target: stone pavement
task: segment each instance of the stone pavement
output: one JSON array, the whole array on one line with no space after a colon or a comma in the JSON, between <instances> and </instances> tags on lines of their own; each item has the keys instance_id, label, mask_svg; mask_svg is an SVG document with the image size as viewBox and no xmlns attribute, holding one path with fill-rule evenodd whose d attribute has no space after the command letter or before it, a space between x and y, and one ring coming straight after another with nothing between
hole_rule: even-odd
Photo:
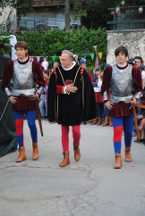
<instances>
[{"instance_id":1,"label":"stone pavement","mask_svg":"<svg viewBox=\"0 0 145 216\"><path fill-rule=\"evenodd\" d=\"M44 120L43 122L44 134L43 138L39 136L39 146L40 156L37 161L32 161L32 149L30 136L26 120L24 123L24 139L26 150L27 160L21 163L14 163L18 155L18 152L12 153L0 158L0 216L87 216L145 216L145 146L141 144L132 143L132 153L133 161L129 163L124 162L124 142L122 138L122 151L123 165L121 170L113 170L114 161L113 138L112 139L113 129L108 127L103 128L99 126L81 125L81 152L82 156L80 162L75 162L73 156L72 133L70 128L70 160L71 164L65 168L59 168L59 164L62 160L61 133L61 127L56 124L50 124Z\"/></svg>"}]
</instances>

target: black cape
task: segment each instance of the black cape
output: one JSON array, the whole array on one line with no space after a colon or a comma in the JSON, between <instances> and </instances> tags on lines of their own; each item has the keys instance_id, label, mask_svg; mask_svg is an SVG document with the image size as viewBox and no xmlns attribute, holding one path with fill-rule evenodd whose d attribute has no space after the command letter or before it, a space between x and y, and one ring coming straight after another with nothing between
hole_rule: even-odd
<instances>
[{"instance_id":1,"label":"black cape","mask_svg":"<svg viewBox=\"0 0 145 216\"><path fill-rule=\"evenodd\" d=\"M75 65L73 68L68 71L66 71L60 66L56 69L57 77L53 72L50 79L49 83L48 94L48 118L50 122L58 122L58 124L63 124L61 125L67 126L80 125L82 121L86 122L92 120L96 118L96 103L94 91L93 86L89 77L86 71L84 69L81 77L81 68L79 65ZM75 87L76 85L78 89L76 93L65 94L61 94L57 95L56 90L56 85L60 85L63 86L67 84L70 84L74 82L75 76L76 78L74 85ZM59 71L60 68L61 74Z\"/></svg>"}]
</instances>

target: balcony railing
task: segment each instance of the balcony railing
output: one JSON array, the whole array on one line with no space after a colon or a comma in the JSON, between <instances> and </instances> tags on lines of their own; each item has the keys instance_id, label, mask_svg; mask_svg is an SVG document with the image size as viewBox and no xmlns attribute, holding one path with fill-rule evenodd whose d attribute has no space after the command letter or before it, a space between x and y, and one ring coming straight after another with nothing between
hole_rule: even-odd
<instances>
[{"instance_id":1,"label":"balcony railing","mask_svg":"<svg viewBox=\"0 0 145 216\"><path fill-rule=\"evenodd\" d=\"M62 6L66 3L65 2L64 0L34 0L35 4L34 3L34 7L41 7L56 6ZM73 3L73 0L69 1L72 3Z\"/></svg>"}]
</instances>

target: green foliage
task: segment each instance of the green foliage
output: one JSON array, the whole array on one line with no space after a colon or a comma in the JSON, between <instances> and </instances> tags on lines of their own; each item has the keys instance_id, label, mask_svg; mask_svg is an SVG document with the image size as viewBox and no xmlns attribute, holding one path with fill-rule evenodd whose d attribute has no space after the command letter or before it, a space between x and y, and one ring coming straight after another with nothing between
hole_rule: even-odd
<instances>
[{"instance_id":1,"label":"green foliage","mask_svg":"<svg viewBox=\"0 0 145 216\"><path fill-rule=\"evenodd\" d=\"M66 49L71 51L75 54L79 55L79 61L85 55L83 54L87 54L87 68L91 70L91 73L94 67L96 58L95 56L93 61L89 53L95 52L94 47L92 46L97 45L97 51L99 52L103 52L103 55L101 60L100 61L100 65L103 70L106 61L107 39L107 33L105 28L100 30L100 28L97 30L86 30L88 29L80 30L76 30L74 33L70 31L64 31L57 29L39 32L40 31L25 31L25 33L21 36L17 36L17 40L23 40L27 42L28 43L29 51L29 55L38 56L60 56L62 50L66 50ZM52 58L48 59L50 66L51 68L52 66ZM59 58L56 58L56 61L59 61Z\"/></svg>"},{"instance_id":2,"label":"green foliage","mask_svg":"<svg viewBox=\"0 0 145 216\"><path fill-rule=\"evenodd\" d=\"M84 3L85 2L83 2L79 0L75 0L73 6L74 12L73 17L75 21L79 19L79 17L87 17L87 9Z\"/></svg>"},{"instance_id":3,"label":"green foliage","mask_svg":"<svg viewBox=\"0 0 145 216\"><path fill-rule=\"evenodd\" d=\"M10 40L10 36L7 36L9 35L5 32L2 32L0 31L0 56L6 51L10 49L11 49ZM0 24L0 29L1 31L2 25L2 24ZM7 45L9 46L4 46Z\"/></svg>"}]
</instances>

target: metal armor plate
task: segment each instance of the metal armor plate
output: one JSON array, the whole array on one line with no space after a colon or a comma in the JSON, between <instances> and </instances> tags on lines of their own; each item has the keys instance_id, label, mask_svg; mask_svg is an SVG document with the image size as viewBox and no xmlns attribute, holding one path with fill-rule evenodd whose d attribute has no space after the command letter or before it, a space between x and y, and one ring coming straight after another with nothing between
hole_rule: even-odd
<instances>
[{"instance_id":1,"label":"metal armor plate","mask_svg":"<svg viewBox=\"0 0 145 216\"><path fill-rule=\"evenodd\" d=\"M29 60L28 63L24 64L19 64L18 60L15 60L14 63L14 68L13 81L13 85L14 87L12 91L12 95L17 96L21 95L22 94L28 95L32 95L35 91L34 79L32 71L32 60Z\"/></svg>"},{"instance_id":2,"label":"metal armor plate","mask_svg":"<svg viewBox=\"0 0 145 216\"><path fill-rule=\"evenodd\" d=\"M110 101L116 103L123 101L127 103L131 103L130 102L133 97L133 92L132 94L133 86L132 70L132 66L130 65L129 64L127 68L121 70L117 68L116 64L112 69L112 76L110 84L111 84L111 92Z\"/></svg>"}]
</instances>

